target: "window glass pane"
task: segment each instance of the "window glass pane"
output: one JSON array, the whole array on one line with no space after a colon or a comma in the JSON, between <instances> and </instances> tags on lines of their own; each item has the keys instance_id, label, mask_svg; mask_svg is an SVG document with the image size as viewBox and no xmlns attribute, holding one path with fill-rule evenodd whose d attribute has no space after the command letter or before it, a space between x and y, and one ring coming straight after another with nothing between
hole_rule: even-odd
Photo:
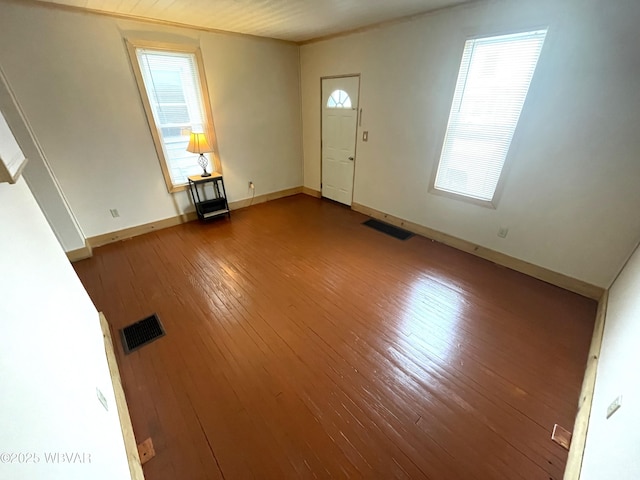
<instances>
[{"instance_id":1,"label":"window glass pane","mask_svg":"<svg viewBox=\"0 0 640 480\"><path fill-rule=\"evenodd\" d=\"M335 90L330 96L327 103L327 108L351 108L351 101L349 95L345 91L341 90Z\"/></svg>"},{"instance_id":2,"label":"window glass pane","mask_svg":"<svg viewBox=\"0 0 640 480\"><path fill-rule=\"evenodd\" d=\"M546 30L470 40L466 42L435 182L434 188L485 201L491 201L494 195L546 34Z\"/></svg>"}]
</instances>

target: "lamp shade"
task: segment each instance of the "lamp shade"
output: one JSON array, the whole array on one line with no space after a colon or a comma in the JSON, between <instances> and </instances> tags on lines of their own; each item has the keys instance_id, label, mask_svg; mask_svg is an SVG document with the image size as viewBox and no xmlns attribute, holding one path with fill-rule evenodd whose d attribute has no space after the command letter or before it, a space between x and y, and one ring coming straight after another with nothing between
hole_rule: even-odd
<instances>
[{"instance_id":1,"label":"lamp shade","mask_svg":"<svg viewBox=\"0 0 640 480\"><path fill-rule=\"evenodd\" d=\"M203 133L195 133L191 132L189 143L186 150L193 153L198 153L200 154L209 152L213 152L213 149L210 145L205 134Z\"/></svg>"}]
</instances>

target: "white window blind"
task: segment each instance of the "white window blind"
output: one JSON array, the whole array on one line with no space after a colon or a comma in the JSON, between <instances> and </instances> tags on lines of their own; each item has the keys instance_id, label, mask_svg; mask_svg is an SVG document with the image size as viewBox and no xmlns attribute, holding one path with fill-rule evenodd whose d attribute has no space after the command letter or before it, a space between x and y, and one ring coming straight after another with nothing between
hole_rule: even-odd
<instances>
[{"instance_id":1,"label":"white window blind","mask_svg":"<svg viewBox=\"0 0 640 480\"><path fill-rule=\"evenodd\" d=\"M197 163L198 155L186 151L191 131L199 133L204 131L205 126L202 93L195 54L189 53L163 51L141 48L136 48L136 55L143 79L146 92L153 114L155 125L161 140L166 166L174 186L187 183L187 176L200 173L202 169Z\"/></svg>"},{"instance_id":2,"label":"white window blind","mask_svg":"<svg viewBox=\"0 0 640 480\"><path fill-rule=\"evenodd\" d=\"M529 32L468 40L465 45L443 146L434 185L437 189L483 201L492 201L541 50L547 29Z\"/></svg>"}]
</instances>

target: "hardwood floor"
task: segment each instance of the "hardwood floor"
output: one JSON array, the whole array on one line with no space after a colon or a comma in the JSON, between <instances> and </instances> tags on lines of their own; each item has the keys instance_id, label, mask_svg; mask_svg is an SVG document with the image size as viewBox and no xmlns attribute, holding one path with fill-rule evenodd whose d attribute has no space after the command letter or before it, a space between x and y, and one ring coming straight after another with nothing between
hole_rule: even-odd
<instances>
[{"instance_id":1,"label":"hardwood floor","mask_svg":"<svg viewBox=\"0 0 640 480\"><path fill-rule=\"evenodd\" d=\"M561 479L567 453L549 439L555 422L572 429L597 303L421 237L402 242L361 225L366 217L332 203L300 195L233 212L231 221L186 224L96 249L92 258L74 265L97 308L105 313L117 340L117 330L157 311L168 335L126 356L118 340L115 347L137 441L152 437L157 456L143 467L148 480L201 479L296 478Z\"/></svg>"}]
</instances>

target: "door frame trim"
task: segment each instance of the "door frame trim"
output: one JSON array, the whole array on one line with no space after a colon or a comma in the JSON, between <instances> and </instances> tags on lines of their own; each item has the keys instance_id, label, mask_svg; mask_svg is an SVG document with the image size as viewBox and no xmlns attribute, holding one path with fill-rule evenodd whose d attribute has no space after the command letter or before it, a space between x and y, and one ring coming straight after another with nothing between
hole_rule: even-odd
<instances>
[{"instance_id":1,"label":"door frame trim","mask_svg":"<svg viewBox=\"0 0 640 480\"><path fill-rule=\"evenodd\" d=\"M353 205L353 201L355 188L356 164L357 160L358 140L360 116L360 102L361 80L361 73L352 73L350 74L343 74L323 76L320 77L320 87L319 91L320 103L320 171L320 198L325 198L323 195L323 139L323 111L324 107L323 100L323 93L322 86L324 80L355 77L358 77L358 104L356 107L356 124L355 135L354 158L354 173L352 181L352 190L351 205Z\"/></svg>"}]
</instances>

